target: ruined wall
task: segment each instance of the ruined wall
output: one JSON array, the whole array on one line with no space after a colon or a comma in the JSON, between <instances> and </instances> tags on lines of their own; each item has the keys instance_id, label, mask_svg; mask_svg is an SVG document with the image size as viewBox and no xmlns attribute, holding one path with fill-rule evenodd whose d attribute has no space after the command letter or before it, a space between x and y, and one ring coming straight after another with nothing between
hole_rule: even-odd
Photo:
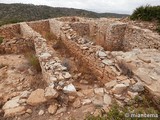
<instances>
[{"instance_id":1,"label":"ruined wall","mask_svg":"<svg viewBox=\"0 0 160 120\"><path fill-rule=\"evenodd\" d=\"M125 48L123 48L124 46L123 44L124 38L126 27L127 25L123 23L117 22L115 23L109 24L108 28L106 32L104 47L106 50L113 51L121 51Z\"/></svg>"},{"instance_id":2,"label":"ruined wall","mask_svg":"<svg viewBox=\"0 0 160 120\"><path fill-rule=\"evenodd\" d=\"M0 28L0 36L1 36L8 39L12 39L12 38L20 36L21 32L20 34L20 25L18 24L14 24L12 25L8 25L1 27Z\"/></svg>"},{"instance_id":3,"label":"ruined wall","mask_svg":"<svg viewBox=\"0 0 160 120\"><path fill-rule=\"evenodd\" d=\"M54 51L55 50L50 50L47 46L46 41L40 34L36 32L30 27L25 23L21 23L23 24L20 24L22 33L24 37L30 37L34 39L34 43L37 57L38 57L42 71L43 76L45 80L48 84L48 85L52 86L56 88L59 82L65 81L65 82L72 77L67 71L67 68L63 66L61 60L57 57L55 56ZM64 83L63 85L59 87L63 87Z\"/></svg>"},{"instance_id":4,"label":"ruined wall","mask_svg":"<svg viewBox=\"0 0 160 120\"><path fill-rule=\"evenodd\" d=\"M134 48L148 49L152 48L153 50L154 48L160 50L160 36L158 34L154 33L151 31L147 29L142 29L138 27L134 26L130 26L128 25L125 32L124 41L123 43L125 51L126 50L132 50Z\"/></svg>"},{"instance_id":5,"label":"ruined wall","mask_svg":"<svg viewBox=\"0 0 160 120\"><path fill-rule=\"evenodd\" d=\"M63 22L58 21L54 19L50 19L49 21L50 27L50 32L54 34L57 38L60 38L61 28L63 26Z\"/></svg>"},{"instance_id":6,"label":"ruined wall","mask_svg":"<svg viewBox=\"0 0 160 120\"><path fill-rule=\"evenodd\" d=\"M134 48L140 48L144 49L145 48L160 49L160 36L157 34L152 32L152 31L134 26L129 25L125 23L119 22L119 20L115 19L87 19L83 20L81 18L79 24L81 23L85 23L89 25L89 35L90 39L96 43L97 45L101 45L105 50L114 51L128 51L133 49ZM85 28L81 28L82 30L83 31L77 30L76 31L76 27L72 27L75 31L79 33L83 33L84 29ZM82 26L80 27L84 27L86 26ZM70 25L72 26L72 24Z\"/></svg>"},{"instance_id":7,"label":"ruined wall","mask_svg":"<svg viewBox=\"0 0 160 120\"><path fill-rule=\"evenodd\" d=\"M104 83L108 82L108 81L112 80L116 77L118 72L114 68L112 65L112 62L114 61L106 61L108 60L106 56L107 56L107 52L104 51L102 47L95 45L91 45L94 43L81 37L68 25L70 24L66 24L62 26L62 31L58 31L61 33L58 33L59 35L60 34L62 42L63 42L66 47L70 52L73 56L74 56L82 63L89 68L94 75L100 80ZM54 26L55 29L55 25L56 26L60 26L61 22L57 21L56 20L56 24L50 22L50 26ZM51 28L51 30L55 35L58 32L54 33L56 31Z\"/></svg>"},{"instance_id":8,"label":"ruined wall","mask_svg":"<svg viewBox=\"0 0 160 120\"><path fill-rule=\"evenodd\" d=\"M81 23L77 22L73 22L75 23L70 23L70 25L74 31L76 31L78 35L83 36L81 37L85 36L89 36L90 33L89 28L89 24L87 23L83 23L79 22Z\"/></svg>"},{"instance_id":9,"label":"ruined wall","mask_svg":"<svg viewBox=\"0 0 160 120\"><path fill-rule=\"evenodd\" d=\"M34 50L34 44L32 39L28 38L16 38L12 39L4 39L2 44L0 44L0 54L10 54L12 53L17 54L26 52L28 50Z\"/></svg>"},{"instance_id":10,"label":"ruined wall","mask_svg":"<svg viewBox=\"0 0 160 120\"><path fill-rule=\"evenodd\" d=\"M50 30L49 21L48 20L45 20L41 21L31 22L27 23L31 28L32 26L32 30L33 29L39 33L44 37L48 35L49 35Z\"/></svg>"}]
</instances>

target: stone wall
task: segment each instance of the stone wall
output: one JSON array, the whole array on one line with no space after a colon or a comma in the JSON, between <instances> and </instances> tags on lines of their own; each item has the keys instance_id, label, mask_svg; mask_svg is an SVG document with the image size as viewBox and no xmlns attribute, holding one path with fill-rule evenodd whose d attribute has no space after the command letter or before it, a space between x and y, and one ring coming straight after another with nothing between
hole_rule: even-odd
<instances>
[{"instance_id":1,"label":"stone wall","mask_svg":"<svg viewBox=\"0 0 160 120\"><path fill-rule=\"evenodd\" d=\"M22 38L7 39L4 39L2 44L0 44L0 54L10 54L12 53L17 54L26 52L28 50L34 50L34 44L32 39L28 38L24 38L20 37Z\"/></svg>"},{"instance_id":2,"label":"stone wall","mask_svg":"<svg viewBox=\"0 0 160 120\"><path fill-rule=\"evenodd\" d=\"M20 34L20 25L18 24L11 24L13 25L8 25L1 27L0 28L0 36L8 39L12 39L12 38L20 36L21 32Z\"/></svg>"},{"instance_id":3,"label":"stone wall","mask_svg":"<svg viewBox=\"0 0 160 120\"><path fill-rule=\"evenodd\" d=\"M81 23L77 22L73 22L75 23L71 23L70 25L74 31L76 31L78 35L83 36L81 37L85 36L89 36L90 33L89 28L89 24L88 23L84 23L80 22Z\"/></svg>"},{"instance_id":4,"label":"stone wall","mask_svg":"<svg viewBox=\"0 0 160 120\"><path fill-rule=\"evenodd\" d=\"M55 19L51 19L49 20L50 28L50 32L54 34L57 38L60 38L61 30L62 25L63 27L63 22L58 21Z\"/></svg>"},{"instance_id":5,"label":"stone wall","mask_svg":"<svg viewBox=\"0 0 160 120\"><path fill-rule=\"evenodd\" d=\"M30 22L26 23L31 27L33 28L31 29L33 29L39 33L44 37L46 37L46 34L47 36L50 32L50 30L49 21L47 20L41 20L43 21Z\"/></svg>"},{"instance_id":6,"label":"stone wall","mask_svg":"<svg viewBox=\"0 0 160 120\"><path fill-rule=\"evenodd\" d=\"M60 34L62 42L63 42L66 47L70 52L72 55L76 57L79 61L80 62L84 64L84 66L85 66L90 69L93 74L100 80L104 83L108 82L108 81L112 80L119 74L118 71L115 70L117 69L112 66L114 61L109 60L106 58L110 56L109 55L102 47L95 45L92 44L94 43L90 41L79 36L69 25L70 24L64 24L63 28L62 26L62 31L58 31L61 33L58 33L59 34ZM62 23L58 21L57 20L56 24L50 22L50 26L57 26ZM56 33L54 33L56 31L51 28L51 32L52 32L55 34L58 34Z\"/></svg>"},{"instance_id":7,"label":"stone wall","mask_svg":"<svg viewBox=\"0 0 160 120\"><path fill-rule=\"evenodd\" d=\"M49 85L58 89L59 88L63 88L63 86L67 84L67 80L71 79L72 76L67 72L67 68L63 66L61 60L57 57L55 56L54 51L49 49L46 43L46 41L40 34L36 32L30 27L25 23L21 23L23 24L20 24L23 36L28 37L30 37L34 39L34 43L37 57L38 57L42 71L43 76L45 80L48 84ZM60 82L65 84L59 84ZM61 86L58 86L59 85Z\"/></svg>"},{"instance_id":8,"label":"stone wall","mask_svg":"<svg viewBox=\"0 0 160 120\"><path fill-rule=\"evenodd\" d=\"M158 34L154 33L151 31L147 29L142 29L138 27L134 26L130 26L128 25L126 29L123 43L124 49L125 50L132 50L134 48L148 49L152 48L150 49L156 49L160 50L160 36Z\"/></svg>"},{"instance_id":9,"label":"stone wall","mask_svg":"<svg viewBox=\"0 0 160 120\"><path fill-rule=\"evenodd\" d=\"M105 50L114 51L129 51L135 48L139 48L144 49L150 48L154 49L154 48L159 50L160 48L160 36L157 34L147 29L143 29L139 27L129 25L125 23L119 22L119 20L117 19L79 19L79 22L75 23L77 22L70 23L71 27L81 36L84 36L85 34L84 32L87 31L86 34L88 37L98 45L101 45ZM87 26L89 26L89 31L87 27ZM85 26L84 24L85 22Z\"/></svg>"}]
</instances>

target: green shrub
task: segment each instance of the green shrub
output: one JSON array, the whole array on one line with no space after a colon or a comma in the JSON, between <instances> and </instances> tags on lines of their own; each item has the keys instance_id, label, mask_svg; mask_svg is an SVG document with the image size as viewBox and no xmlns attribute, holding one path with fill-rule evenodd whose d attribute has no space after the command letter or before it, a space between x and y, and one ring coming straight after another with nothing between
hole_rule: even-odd
<instances>
[{"instance_id":1,"label":"green shrub","mask_svg":"<svg viewBox=\"0 0 160 120\"><path fill-rule=\"evenodd\" d=\"M150 21L155 20L160 21L160 6L153 6L148 5L144 6L141 6L135 9L133 13L130 17L132 20L137 20Z\"/></svg>"},{"instance_id":2,"label":"green shrub","mask_svg":"<svg viewBox=\"0 0 160 120\"><path fill-rule=\"evenodd\" d=\"M131 20L136 20L151 21L157 21L159 24L157 27L156 31L159 33L160 33L160 6L153 6L148 5L144 6L141 6L135 9L133 13L130 17Z\"/></svg>"},{"instance_id":3,"label":"green shrub","mask_svg":"<svg viewBox=\"0 0 160 120\"><path fill-rule=\"evenodd\" d=\"M1 37L0 38L0 44L4 43L3 42L3 39L5 38Z\"/></svg>"},{"instance_id":4,"label":"green shrub","mask_svg":"<svg viewBox=\"0 0 160 120\"><path fill-rule=\"evenodd\" d=\"M12 18L14 19L1 20L0 22L0 26L8 24L12 24L22 22L25 20L20 20L16 19Z\"/></svg>"},{"instance_id":5,"label":"green shrub","mask_svg":"<svg viewBox=\"0 0 160 120\"><path fill-rule=\"evenodd\" d=\"M25 57L28 59L29 63L37 72L41 72L41 67L38 59L35 55L34 53L28 52L29 53L25 53Z\"/></svg>"}]
</instances>

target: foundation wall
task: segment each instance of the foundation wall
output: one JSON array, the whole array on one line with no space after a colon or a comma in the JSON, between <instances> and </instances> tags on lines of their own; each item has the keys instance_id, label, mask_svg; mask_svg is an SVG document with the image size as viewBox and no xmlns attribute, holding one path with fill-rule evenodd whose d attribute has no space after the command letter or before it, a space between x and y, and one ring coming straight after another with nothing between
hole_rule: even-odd
<instances>
[{"instance_id":1,"label":"foundation wall","mask_svg":"<svg viewBox=\"0 0 160 120\"><path fill-rule=\"evenodd\" d=\"M151 31L146 29L142 29L138 27L134 26L127 26L125 33L124 39L123 43L124 49L128 51L128 50L132 50L134 48L149 49L156 49L160 50L160 36L158 34L154 33Z\"/></svg>"},{"instance_id":2,"label":"foundation wall","mask_svg":"<svg viewBox=\"0 0 160 120\"><path fill-rule=\"evenodd\" d=\"M83 43L77 43L84 40L83 39L83 38L78 35L69 25L65 26L62 26L62 32L61 30L59 34L60 34L62 42L63 42L66 47L74 57L75 55L77 59L89 68L94 75L100 80L104 83L108 82L108 81L112 80L116 77L116 73L113 72L112 68L102 63L102 61L97 55L96 56L97 52L102 52L102 50L105 54L105 52L102 47L98 46L92 46L92 43L90 41L86 41ZM50 26L52 26L54 28L59 25L60 27L61 22L57 21L56 24L50 22ZM84 43L88 43L88 48L87 46L86 48ZM53 31L54 34L58 34L56 33L54 33L56 31L54 30L52 31L52 27L51 30L52 33ZM91 52L87 49L91 49L94 51L92 52Z\"/></svg>"},{"instance_id":3,"label":"foundation wall","mask_svg":"<svg viewBox=\"0 0 160 120\"><path fill-rule=\"evenodd\" d=\"M42 71L43 76L45 80L48 84L52 86L56 84L55 83L59 84L58 83L62 81L66 81L66 80L71 78L71 75L67 72L67 68L65 67L61 64L61 60L54 55L54 51L49 49L46 43L46 41L40 34L36 32L30 27L25 23L22 23L21 26L21 30L24 37L34 38L34 43L37 57L38 57ZM54 86L54 87L58 87L56 86Z\"/></svg>"},{"instance_id":4,"label":"foundation wall","mask_svg":"<svg viewBox=\"0 0 160 120\"><path fill-rule=\"evenodd\" d=\"M8 39L12 39L12 38L21 36L20 33L21 35L20 30L20 25L18 24L14 24L12 25L8 25L1 27L0 28L0 36Z\"/></svg>"},{"instance_id":5,"label":"foundation wall","mask_svg":"<svg viewBox=\"0 0 160 120\"><path fill-rule=\"evenodd\" d=\"M32 39L28 38L15 38L13 39L4 39L2 44L0 44L0 54L10 54L14 53L12 54L17 54L27 52L27 50L32 50L30 49L34 50L34 44Z\"/></svg>"},{"instance_id":6,"label":"foundation wall","mask_svg":"<svg viewBox=\"0 0 160 120\"><path fill-rule=\"evenodd\" d=\"M31 28L39 33L44 37L47 37L45 36L49 35L50 30L49 21L48 20L45 20L41 21L31 22L27 23Z\"/></svg>"}]
</instances>

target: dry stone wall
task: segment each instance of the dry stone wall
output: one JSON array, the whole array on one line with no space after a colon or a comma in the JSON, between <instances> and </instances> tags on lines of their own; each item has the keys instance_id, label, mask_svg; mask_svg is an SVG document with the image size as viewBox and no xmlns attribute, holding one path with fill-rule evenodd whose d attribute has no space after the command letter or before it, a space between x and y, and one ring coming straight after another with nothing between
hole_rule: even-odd
<instances>
[{"instance_id":1,"label":"dry stone wall","mask_svg":"<svg viewBox=\"0 0 160 120\"><path fill-rule=\"evenodd\" d=\"M50 30L49 21L47 20L40 20L42 21L30 22L26 23L31 27L33 28L31 29L33 29L39 33L44 37L49 34Z\"/></svg>"},{"instance_id":2,"label":"dry stone wall","mask_svg":"<svg viewBox=\"0 0 160 120\"><path fill-rule=\"evenodd\" d=\"M51 19L50 21L49 19L50 28L50 32L54 34L58 39L60 38L61 30L62 25L63 27L63 22L59 21L58 21L55 19Z\"/></svg>"},{"instance_id":3,"label":"dry stone wall","mask_svg":"<svg viewBox=\"0 0 160 120\"><path fill-rule=\"evenodd\" d=\"M20 36L21 32L20 34L20 25L18 24L12 24L14 25L9 25L0 27L0 36L8 39L12 39L12 38Z\"/></svg>"},{"instance_id":4,"label":"dry stone wall","mask_svg":"<svg viewBox=\"0 0 160 120\"><path fill-rule=\"evenodd\" d=\"M104 50L101 46L93 45L93 42L90 41L84 38L79 36L69 25L70 24L64 24L62 28L62 30L58 35L60 34L62 42L63 42L66 47L71 53L72 55L76 56L76 58L88 67L96 77L104 83L108 82L108 81L112 80L117 76L118 72L114 66L112 66L114 61L108 60L107 57L109 57L109 54L105 51ZM56 24L50 22L52 27L54 28L58 25L58 21L57 20ZM52 31L54 34L58 34L53 32L56 30ZM59 22L60 24L62 23L60 22ZM52 30L52 28L50 29Z\"/></svg>"},{"instance_id":5,"label":"dry stone wall","mask_svg":"<svg viewBox=\"0 0 160 120\"><path fill-rule=\"evenodd\" d=\"M158 34L154 33L151 31L147 29L142 29L138 27L134 26L127 26L126 29L123 43L124 49L125 50L132 50L134 48L149 49L156 49L160 50L160 36Z\"/></svg>"},{"instance_id":6,"label":"dry stone wall","mask_svg":"<svg viewBox=\"0 0 160 120\"><path fill-rule=\"evenodd\" d=\"M70 72L67 72L67 68L60 63L62 63L60 59L59 58L55 56L54 51L49 49L47 46L46 41L40 34L36 32L30 27L25 23L21 23L23 24L20 24L23 36L28 37L30 37L34 39L35 48L37 57L38 57L42 70L42 75L43 73L44 78L48 84L48 85L58 89L61 88L63 88L66 84L70 84L66 81L69 80L73 77L68 73Z\"/></svg>"},{"instance_id":7,"label":"dry stone wall","mask_svg":"<svg viewBox=\"0 0 160 120\"><path fill-rule=\"evenodd\" d=\"M75 23L71 23L70 25L74 31L76 31L78 35L83 36L81 37L85 36L89 36L90 31L89 30L89 24L88 23L84 23L74 22Z\"/></svg>"},{"instance_id":8,"label":"dry stone wall","mask_svg":"<svg viewBox=\"0 0 160 120\"><path fill-rule=\"evenodd\" d=\"M79 19L79 22L75 23L70 23L71 26L79 35L84 36L84 33L88 33L86 35L92 39L97 45L99 45L103 46L105 50L114 51L129 51L135 48L148 49L160 49L160 36L157 34L147 29L143 29L139 27L130 25L126 23L121 22L120 23L118 19ZM81 28L75 27L79 25L79 26ZM83 24L81 23L85 23L85 25Z\"/></svg>"},{"instance_id":9,"label":"dry stone wall","mask_svg":"<svg viewBox=\"0 0 160 120\"><path fill-rule=\"evenodd\" d=\"M34 50L34 44L32 39L28 38L21 38L23 37L20 38L6 39L3 40L3 43L0 44L0 54L10 54L12 53L17 54L27 52L27 50L31 50L30 49Z\"/></svg>"}]
</instances>

